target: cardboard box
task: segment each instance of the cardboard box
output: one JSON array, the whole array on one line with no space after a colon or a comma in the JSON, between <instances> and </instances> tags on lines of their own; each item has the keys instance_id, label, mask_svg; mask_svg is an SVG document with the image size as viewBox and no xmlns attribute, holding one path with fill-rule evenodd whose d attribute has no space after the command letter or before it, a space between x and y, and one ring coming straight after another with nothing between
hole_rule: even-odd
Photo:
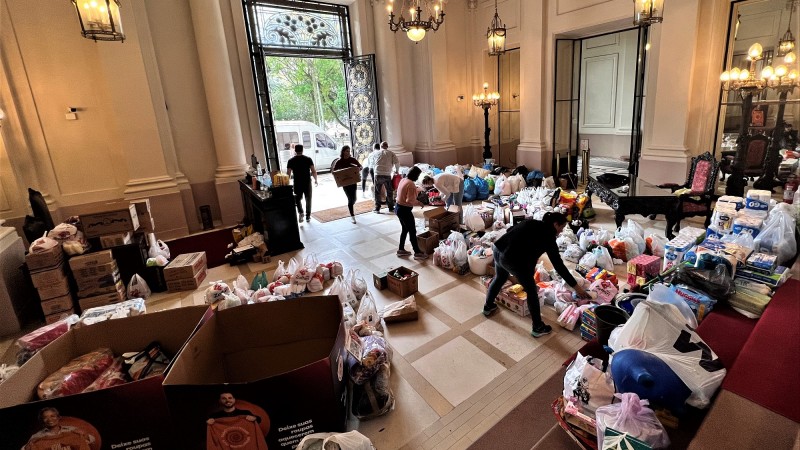
<instances>
[{"instance_id":1,"label":"cardboard box","mask_svg":"<svg viewBox=\"0 0 800 450\"><path fill-rule=\"evenodd\" d=\"M126 352L138 352L144 350L152 341L158 341L168 356L175 356L195 329L206 311L207 307L188 307L108 321L84 327L74 328L38 352L10 378L0 385L0 421L3 425L2 449L19 449L26 445L31 436L42 429L37 415L43 407L55 407L61 415L61 423L81 428L94 436L103 445L91 448L113 449L166 450L186 448L180 436L174 432L161 383L164 377L158 376L97 391L41 401L36 401L35 394L39 382L74 358L102 347L110 348L116 356Z\"/></svg>"},{"instance_id":2,"label":"cardboard box","mask_svg":"<svg viewBox=\"0 0 800 450\"><path fill-rule=\"evenodd\" d=\"M105 276L100 282L79 284L79 290L77 294L79 298L83 298L96 296L117 291L125 291L125 285L121 279L118 272L114 274Z\"/></svg>"},{"instance_id":3,"label":"cardboard box","mask_svg":"<svg viewBox=\"0 0 800 450\"><path fill-rule=\"evenodd\" d=\"M108 248L116 246L125 245L130 244L132 239L132 232L128 231L128 232L110 234L108 235L104 235L99 237L102 248Z\"/></svg>"},{"instance_id":4,"label":"cardboard box","mask_svg":"<svg viewBox=\"0 0 800 450\"><path fill-rule=\"evenodd\" d=\"M526 299L521 299L515 295L509 292L504 287L498 295L495 302L496 304L501 305L513 311L523 317L531 316L528 308Z\"/></svg>"},{"instance_id":5,"label":"cardboard box","mask_svg":"<svg viewBox=\"0 0 800 450\"><path fill-rule=\"evenodd\" d=\"M249 410L270 425L265 438L268 449L275 450L294 448L304 435L317 432L344 432L347 414L345 367L347 356L341 306L337 296L316 296L308 298L303 297L286 301L255 304L218 311L200 327L176 358L163 384L175 425L174 434L179 436L185 449L206 449L207 429L206 419L220 410L219 398L222 393L232 393L236 407ZM303 317L303 326L297 326L297 317Z\"/></svg>"},{"instance_id":6,"label":"cardboard box","mask_svg":"<svg viewBox=\"0 0 800 450\"><path fill-rule=\"evenodd\" d=\"M53 268L40 271L30 272L31 280L35 288L46 287L49 285L62 282L66 277L64 270L63 264L60 264Z\"/></svg>"},{"instance_id":7,"label":"cardboard box","mask_svg":"<svg viewBox=\"0 0 800 450\"><path fill-rule=\"evenodd\" d=\"M63 260L64 253L61 245L56 245L56 246L46 251L37 253L28 253L25 257L25 261L30 271L53 267L59 265Z\"/></svg>"},{"instance_id":8,"label":"cardboard box","mask_svg":"<svg viewBox=\"0 0 800 450\"><path fill-rule=\"evenodd\" d=\"M90 280L118 272L118 267L115 260L112 260L111 262L85 267L78 269L72 269L73 277L77 280Z\"/></svg>"},{"instance_id":9,"label":"cardboard box","mask_svg":"<svg viewBox=\"0 0 800 450\"><path fill-rule=\"evenodd\" d=\"M124 202L111 202L109 203L92 204L82 208L85 212L78 214L84 234L88 238L129 231L136 231L139 227L138 216L134 205Z\"/></svg>"},{"instance_id":10,"label":"cardboard box","mask_svg":"<svg viewBox=\"0 0 800 450\"><path fill-rule=\"evenodd\" d=\"M139 231L147 233L152 233L155 231L154 224L154 220L150 213L143 213L139 215L139 226L140 224Z\"/></svg>"},{"instance_id":11,"label":"cardboard box","mask_svg":"<svg viewBox=\"0 0 800 450\"><path fill-rule=\"evenodd\" d=\"M167 282L174 280L185 279L193 279L202 269L206 268L207 261L205 252L190 253L181 254L174 258L164 269L164 277Z\"/></svg>"},{"instance_id":12,"label":"cardboard box","mask_svg":"<svg viewBox=\"0 0 800 450\"><path fill-rule=\"evenodd\" d=\"M404 298L418 291L418 273L410 269L401 266L396 268L389 270L387 275L388 289L392 292ZM404 280L401 278L407 276ZM398 278L398 274L401 276Z\"/></svg>"},{"instance_id":13,"label":"cardboard box","mask_svg":"<svg viewBox=\"0 0 800 450\"><path fill-rule=\"evenodd\" d=\"M457 212L451 212L441 207L437 207L423 212L423 215L427 222L429 230L437 232L441 239L445 239L450 231L458 229L459 217Z\"/></svg>"},{"instance_id":14,"label":"cardboard box","mask_svg":"<svg viewBox=\"0 0 800 450\"><path fill-rule=\"evenodd\" d=\"M65 276L64 278L53 283L47 286L42 287L37 289L40 300L44 300L53 298L65 295L70 293L69 279Z\"/></svg>"},{"instance_id":15,"label":"cardboard box","mask_svg":"<svg viewBox=\"0 0 800 450\"><path fill-rule=\"evenodd\" d=\"M115 261L111 250L103 250L96 252L90 253L73 257L69 259L69 264L71 269L74 273L83 269L107 264Z\"/></svg>"},{"instance_id":16,"label":"cardboard box","mask_svg":"<svg viewBox=\"0 0 800 450\"><path fill-rule=\"evenodd\" d=\"M206 277L207 273L207 268L203 268L192 278L186 278L166 281L167 291L170 292L176 292L197 289Z\"/></svg>"},{"instance_id":17,"label":"cardboard box","mask_svg":"<svg viewBox=\"0 0 800 450\"><path fill-rule=\"evenodd\" d=\"M45 321L48 325L59 321L66 318L75 313L74 308L69 310L48 315L45 316Z\"/></svg>"},{"instance_id":18,"label":"cardboard box","mask_svg":"<svg viewBox=\"0 0 800 450\"><path fill-rule=\"evenodd\" d=\"M107 305L120 302L125 300L127 295L126 294L124 285L120 282L116 287L118 288L112 292L89 297L81 298L78 301L81 310L84 311L87 309L94 307Z\"/></svg>"},{"instance_id":19,"label":"cardboard box","mask_svg":"<svg viewBox=\"0 0 800 450\"><path fill-rule=\"evenodd\" d=\"M150 214L150 203L148 198L132 200L130 202L135 208L137 215Z\"/></svg>"},{"instance_id":20,"label":"cardboard box","mask_svg":"<svg viewBox=\"0 0 800 450\"><path fill-rule=\"evenodd\" d=\"M627 280L628 284L634 285L637 284L637 278L641 277L647 280L658 275L660 273L661 263L661 258L656 256L643 254L635 257L627 262L627 271L628 275Z\"/></svg>"},{"instance_id":21,"label":"cardboard box","mask_svg":"<svg viewBox=\"0 0 800 450\"><path fill-rule=\"evenodd\" d=\"M45 316L61 312L69 311L73 310L73 301L71 295L68 294L63 296L47 300L42 301L41 304L42 310Z\"/></svg>"},{"instance_id":22,"label":"cardboard box","mask_svg":"<svg viewBox=\"0 0 800 450\"><path fill-rule=\"evenodd\" d=\"M429 255L432 255L439 244L440 238L438 233L434 231L429 230L419 234L417 236L418 243L422 251Z\"/></svg>"},{"instance_id":23,"label":"cardboard box","mask_svg":"<svg viewBox=\"0 0 800 450\"><path fill-rule=\"evenodd\" d=\"M361 180L361 169L357 167L353 166L338 170L332 171L333 176L335 180L337 187L341 187L359 183Z\"/></svg>"},{"instance_id":24,"label":"cardboard box","mask_svg":"<svg viewBox=\"0 0 800 450\"><path fill-rule=\"evenodd\" d=\"M376 289L381 290L388 288L388 279L387 272L381 272L373 275L373 283Z\"/></svg>"}]
</instances>

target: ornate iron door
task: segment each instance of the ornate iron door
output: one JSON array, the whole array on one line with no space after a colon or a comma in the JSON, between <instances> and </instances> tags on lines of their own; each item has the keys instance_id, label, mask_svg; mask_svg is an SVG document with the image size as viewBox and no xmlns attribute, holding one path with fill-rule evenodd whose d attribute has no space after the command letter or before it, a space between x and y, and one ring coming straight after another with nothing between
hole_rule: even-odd
<instances>
[{"instance_id":1,"label":"ornate iron door","mask_svg":"<svg viewBox=\"0 0 800 450\"><path fill-rule=\"evenodd\" d=\"M381 141L381 135L380 118L377 100L377 90L375 64L373 53L344 60L345 74L349 112L349 123L353 148L352 155L357 158L361 155L369 152L373 144Z\"/></svg>"}]
</instances>

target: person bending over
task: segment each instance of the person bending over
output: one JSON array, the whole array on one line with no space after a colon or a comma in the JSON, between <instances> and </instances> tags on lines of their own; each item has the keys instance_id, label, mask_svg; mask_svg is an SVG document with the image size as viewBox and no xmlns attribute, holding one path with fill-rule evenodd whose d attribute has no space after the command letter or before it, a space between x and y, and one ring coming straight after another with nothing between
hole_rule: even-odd
<instances>
[{"instance_id":1,"label":"person bending over","mask_svg":"<svg viewBox=\"0 0 800 450\"><path fill-rule=\"evenodd\" d=\"M511 273L517 278L527 295L527 305L531 315L532 325L531 335L536 338L550 333L553 329L544 323L541 317L537 286L533 279L537 262L542 254L546 252L557 273L582 297L587 297L586 291L579 286L561 259L555 239L567 223L566 215L550 212L545 214L541 221L529 219L523 221L510 228L507 233L495 242L493 246L495 269L495 275L489 286L483 311L484 316L488 317L497 311L498 307L494 302L503 285Z\"/></svg>"}]
</instances>

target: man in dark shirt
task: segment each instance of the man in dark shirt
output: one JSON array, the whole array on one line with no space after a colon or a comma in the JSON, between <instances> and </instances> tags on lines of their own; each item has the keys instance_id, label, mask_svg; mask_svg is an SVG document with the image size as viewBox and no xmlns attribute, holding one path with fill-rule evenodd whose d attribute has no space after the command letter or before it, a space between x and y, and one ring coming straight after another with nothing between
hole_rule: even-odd
<instances>
[{"instance_id":1,"label":"man in dark shirt","mask_svg":"<svg viewBox=\"0 0 800 450\"><path fill-rule=\"evenodd\" d=\"M287 161L287 173L290 178L294 172L294 185L295 201L298 214L298 220L301 224L304 220L304 212L301 202L301 198L305 196L306 209L305 214L305 219L310 222L312 190L311 185L311 176L313 176L315 186L318 186L317 177L317 173L313 161L310 157L303 155L303 145L299 144L295 146L296 155Z\"/></svg>"},{"instance_id":2,"label":"man in dark shirt","mask_svg":"<svg viewBox=\"0 0 800 450\"><path fill-rule=\"evenodd\" d=\"M527 294L527 304L532 320L532 336L539 337L550 333L552 329L542 321L536 283L533 278L538 260L543 253L547 253L551 263L561 277L582 297L588 296L585 290L579 286L562 261L556 242L556 238L564 228L567 222L566 216L559 213L546 213L541 221L535 220L526 220L511 227L508 232L495 242L493 249L495 268L495 275L488 289L483 314L488 317L498 309L494 302L503 285L512 273Z\"/></svg>"},{"instance_id":3,"label":"man in dark shirt","mask_svg":"<svg viewBox=\"0 0 800 450\"><path fill-rule=\"evenodd\" d=\"M207 424L213 424L215 419L226 417L245 416L246 420L261 423L261 418L248 410L239 409L235 407L236 400L232 393L226 392L220 393L219 402L221 409L210 414Z\"/></svg>"}]
</instances>

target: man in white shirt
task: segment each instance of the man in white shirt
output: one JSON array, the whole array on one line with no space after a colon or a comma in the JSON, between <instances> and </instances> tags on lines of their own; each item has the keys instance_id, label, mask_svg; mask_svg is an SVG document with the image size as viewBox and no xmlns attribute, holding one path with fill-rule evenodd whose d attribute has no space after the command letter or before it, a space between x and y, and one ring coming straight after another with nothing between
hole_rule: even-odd
<instances>
[{"instance_id":1,"label":"man in white shirt","mask_svg":"<svg viewBox=\"0 0 800 450\"><path fill-rule=\"evenodd\" d=\"M373 169L375 176L374 186L375 204L375 208L374 212L380 213L381 201L381 186L385 187L386 193L386 201L390 214L394 209L394 196L392 180L392 173L393 169L399 173L399 161L395 153L389 150L387 141L382 141L380 150L373 152L372 156L374 163Z\"/></svg>"},{"instance_id":2,"label":"man in white shirt","mask_svg":"<svg viewBox=\"0 0 800 450\"><path fill-rule=\"evenodd\" d=\"M464 192L464 177L457 175L444 172L434 176L434 186L440 193L442 198L446 198L445 205L448 210L451 205L456 204L459 210L459 223L463 225L463 211L462 204Z\"/></svg>"}]
</instances>

